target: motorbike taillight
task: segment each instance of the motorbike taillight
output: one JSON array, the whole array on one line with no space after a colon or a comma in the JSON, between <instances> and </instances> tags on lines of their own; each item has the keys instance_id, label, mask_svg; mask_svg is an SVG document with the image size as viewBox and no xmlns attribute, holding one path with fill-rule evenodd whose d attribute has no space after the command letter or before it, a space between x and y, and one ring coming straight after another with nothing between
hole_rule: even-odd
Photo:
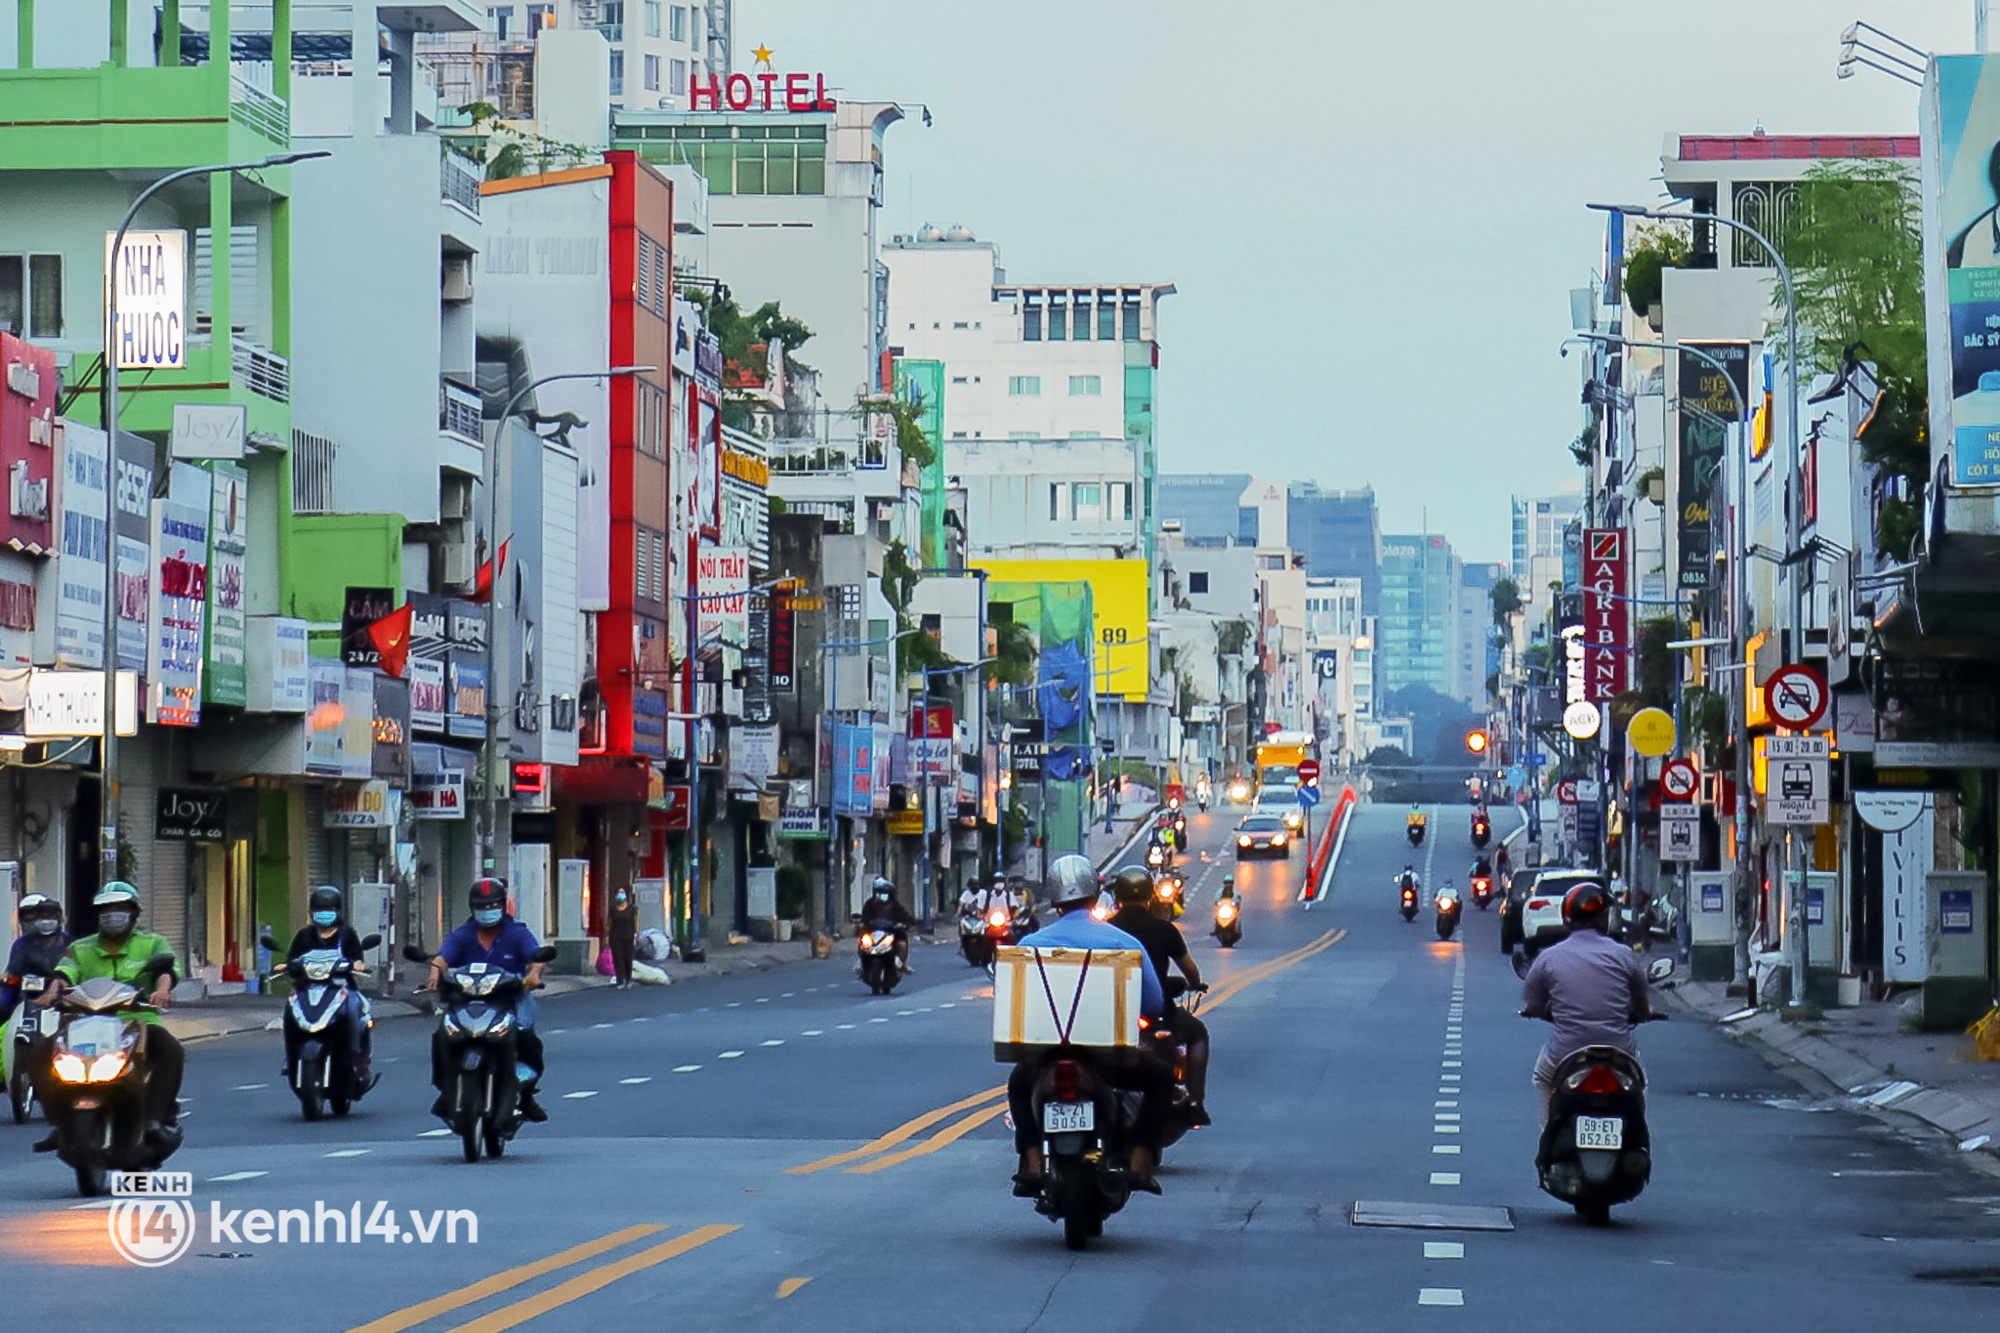
<instances>
[{"instance_id":1,"label":"motorbike taillight","mask_svg":"<svg viewBox=\"0 0 2000 1333\"><path fill-rule=\"evenodd\" d=\"M1587 1094L1616 1094L1625 1090L1626 1080L1610 1065L1595 1065L1587 1069L1573 1085L1577 1091Z\"/></svg>"},{"instance_id":2,"label":"motorbike taillight","mask_svg":"<svg viewBox=\"0 0 2000 1333\"><path fill-rule=\"evenodd\" d=\"M1078 1100L1082 1097L1081 1086L1081 1066L1074 1061L1062 1060L1056 1062L1053 1067L1053 1089L1055 1097L1061 1100Z\"/></svg>"}]
</instances>

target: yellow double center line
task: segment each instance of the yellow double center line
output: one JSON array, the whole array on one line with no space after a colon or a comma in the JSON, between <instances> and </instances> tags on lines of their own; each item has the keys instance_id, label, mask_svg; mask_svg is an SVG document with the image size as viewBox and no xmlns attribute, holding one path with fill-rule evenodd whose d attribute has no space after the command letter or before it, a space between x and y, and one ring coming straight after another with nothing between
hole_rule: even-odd
<instances>
[{"instance_id":1,"label":"yellow double center line","mask_svg":"<svg viewBox=\"0 0 2000 1333\"><path fill-rule=\"evenodd\" d=\"M1008 1109L1004 1084L922 1113L864 1145L786 1169L788 1174L807 1175L842 1166L847 1174L871 1174L935 1152L999 1117ZM1203 1008L1212 1010L1257 983L1322 953L1344 938L1346 930L1330 930L1308 944L1239 973L1209 990ZM901 1146L925 1131L959 1113L962 1117L913 1145Z\"/></svg>"}]
</instances>

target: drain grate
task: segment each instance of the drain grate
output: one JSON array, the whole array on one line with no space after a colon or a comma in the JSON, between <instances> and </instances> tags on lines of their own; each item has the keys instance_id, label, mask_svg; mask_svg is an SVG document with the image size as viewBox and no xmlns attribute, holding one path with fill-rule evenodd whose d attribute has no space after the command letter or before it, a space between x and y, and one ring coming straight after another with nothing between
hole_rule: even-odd
<instances>
[{"instance_id":1,"label":"drain grate","mask_svg":"<svg viewBox=\"0 0 2000 1333\"><path fill-rule=\"evenodd\" d=\"M1354 1202L1350 1214L1351 1225L1359 1226L1402 1228L1493 1231L1513 1231L1514 1225L1510 1209L1499 1206L1450 1206L1421 1203L1363 1200Z\"/></svg>"}]
</instances>

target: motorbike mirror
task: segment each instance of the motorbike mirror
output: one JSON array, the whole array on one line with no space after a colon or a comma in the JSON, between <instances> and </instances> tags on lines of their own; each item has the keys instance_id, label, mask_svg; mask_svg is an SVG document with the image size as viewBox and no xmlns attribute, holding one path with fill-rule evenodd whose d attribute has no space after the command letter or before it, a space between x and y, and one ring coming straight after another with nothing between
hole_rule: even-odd
<instances>
[{"instance_id":1,"label":"motorbike mirror","mask_svg":"<svg viewBox=\"0 0 2000 1333\"><path fill-rule=\"evenodd\" d=\"M1676 967L1675 959L1663 957L1655 960L1648 965L1647 973L1649 980L1655 981L1663 980L1672 975Z\"/></svg>"},{"instance_id":2,"label":"motorbike mirror","mask_svg":"<svg viewBox=\"0 0 2000 1333\"><path fill-rule=\"evenodd\" d=\"M860 913L852 913L850 916L850 922L855 923L859 923L862 919Z\"/></svg>"},{"instance_id":3,"label":"motorbike mirror","mask_svg":"<svg viewBox=\"0 0 2000 1333\"><path fill-rule=\"evenodd\" d=\"M402 954L406 960L422 964L430 962L431 956L418 946L413 944L404 946Z\"/></svg>"},{"instance_id":4,"label":"motorbike mirror","mask_svg":"<svg viewBox=\"0 0 2000 1333\"><path fill-rule=\"evenodd\" d=\"M558 951L553 945L544 945L533 952L530 956L530 963L549 963L556 959Z\"/></svg>"},{"instance_id":5,"label":"motorbike mirror","mask_svg":"<svg viewBox=\"0 0 2000 1333\"><path fill-rule=\"evenodd\" d=\"M1518 977L1525 978L1530 970L1530 963L1524 951L1518 950L1513 953L1511 960L1513 969Z\"/></svg>"},{"instance_id":6,"label":"motorbike mirror","mask_svg":"<svg viewBox=\"0 0 2000 1333\"><path fill-rule=\"evenodd\" d=\"M264 949L275 952L278 947L272 936L268 933L264 933L259 936L259 945Z\"/></svg>"},{"instance_id":7,"label":"motorbike mirror","mask_svg":"<svg viewBox=\"0 0 2000 1333\"><path fill-rule=\"evenodd\" d=\"M175 956L169 952L164 952L153 956L148 959L143 971L154 974L163 974L173 972L176 966Z\"/></svg>"},{"instance_id":8,"label":"motorbike mirror","mask_svg":"<svg viewBox=\"0 0 2000 1333\"><path fill-rule=\"evenodd\" d=\"M381 936L378 934L371 934L361 939L361 946L364 950L376 948L381 944Z\"/></svg>"}]
</instances>

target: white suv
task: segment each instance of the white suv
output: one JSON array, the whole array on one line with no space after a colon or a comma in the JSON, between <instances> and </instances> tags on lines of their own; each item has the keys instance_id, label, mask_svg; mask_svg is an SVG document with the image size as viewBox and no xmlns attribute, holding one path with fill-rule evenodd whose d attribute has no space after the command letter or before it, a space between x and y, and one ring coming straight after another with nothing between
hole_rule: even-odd
<instances>
[{"instance_id":1,"label":"white suv","mask_svg":"<svg viewBox=\"0 0 2000 1333\"><path fill-rule=\"evenodd\" d=\"M1566 938L1569 930L1563 919L1563 902L1568 893L1579 885L1588 883L1602 887L1604 879L1600 872L1578 869L1546 869L1541 869L1522 907L1522 934L1526 952L1531 959L1542 948Z\"/></svg>"},{"instance_id":2,"label":"white suv","mask_svg":"<svg viewBox=\"0 0 2000 1333\"><path fill-rule=\"evenodd\" d=\"M1289 832L1297 833L1303 829L1305 818L1304 808L1297 803L1297 787L1292 785L1269 784L1260 789L1254 809L1257 814L1280 816Z\"/></svg>"}]
</instances>

